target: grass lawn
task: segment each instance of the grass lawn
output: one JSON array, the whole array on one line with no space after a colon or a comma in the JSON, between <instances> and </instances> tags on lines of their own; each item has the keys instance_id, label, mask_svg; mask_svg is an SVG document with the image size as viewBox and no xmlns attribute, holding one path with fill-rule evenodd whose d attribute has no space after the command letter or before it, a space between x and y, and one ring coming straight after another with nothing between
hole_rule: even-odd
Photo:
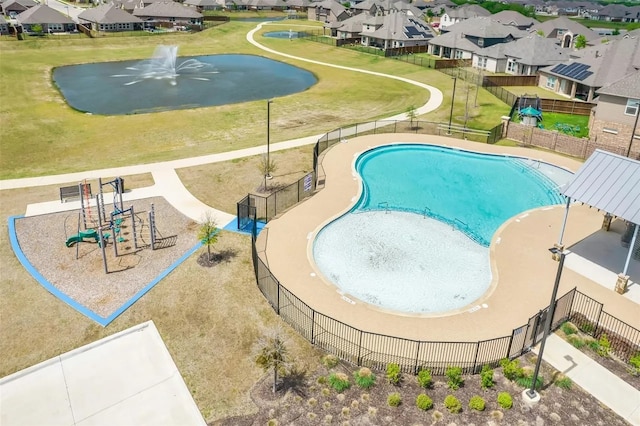
<instances>
[{"instance_id":1,"label":"grass lawn","mask_svg":"<svg viewBox=\"0 0 640 426\"><path fill-rule=\"evenodd\" d=\"M84 114L68 108L50 79L53 67L81 63L148 58L157 44L179 44L181 56L235 52L267 56L308 69L319 77L319 83L305 92L276 99L272 107L271 141L276 142L323 132L335 128L403 112L411 105L420 106L428 100L429 93L403 82L294 60L264 52L246 42L245 35L256 24L234 21L194 35L176 34L148 37L61 40L57 39L0 42L1 99L12 99L0 105L0 116L3 122L3 137L0 143L0 179L25 177L152 162L220 152L259 145L264 142L266 113L263 101L215 107L125 116L101 116ZM258 37L258 41L268 46L303 57L371 70L409 78L436 86L444 92L445 104L441 109L419 119L437 121L448 120L447 99L451 99L451 79L442 73L393 60L303 40L283 40ZM469 127L492 128L509 108L481 89L477 105L487 107L481 115L479 109L470 111L468 123ZM458 87L453 121L463 123L465 99L463 89ZM305 20L265 26L264 31L310 25Z\"/></svg>"},{"instance_id":2,"label":"grass lawn","mask_svg":"<svg viewBox=\"0 0 640 426\"><path fill-rule=\"evenodd\" d=\"M271 108L273 142L316 133L405 111L409 105L419 106L428 100L428 93L405 83L326 67L267 54L246 43L245 35L255 24L235 21L195 35L167 35L151 37L57 40L0 41L0 96L7 101L0 104L3 134L0 144L0 178L31 176L141 163L225 151L264 144L266 113L263 101L218 107L131 116L104 117L81 114L66 106L49 78L53 67L67 64L148 58L157 44L179 44L181 56L235 52L265 55L306 68L317 74L321 82L306 92L277 99ZM251 346L266 328L281 322L257 289L252 270L249 237L225 232L214 249L231 253L229 261L211 268L200 267L193 255L108 327L102 328L49 294L25 271L12 252L6 232L0 235L0 261L4 272L0 276L0 334L0 377L150 319L153 319L206 420L256 412L248 391L262 375L251 360ZM447 121L453 81L445 74L396 61L302 40L260 39L265 45L297 55L410 78L441 88L446 102L436 111L418 118L422 120ZM216 208L233 212L237 200L261 184L256 157L177 171L196 196ZM0 192L0 218L6 222L10 215L24 214L27 204L58 199L58 185ZM311 168L311 146L272 154L278 166L270 186L293 182ZM469 127L492 128L510 108L480 89L476 107L469 107ZM291 329L292 350L302 365L316 365L319 358L316 350ZM468 92L469 105L475 105L475 94L459 81L454 108L454 123L463 117ZM150 175L124 176L128 188L151 185L153 180ZM309 23L295 21L280 26L286 28Z\"/></svg>"},{"instance_id":3,"label":"grass lawn","mask_svg":"<svg viewBox=\"0 0 640 426\"><path fill-rule=\"evenodd\" d=\"M558 125L567 125L572 127L575 129L579 127L579 131L574 131L573 136L580 137L588 137L589 129L588 130L589 116L585 116L559 113L547 113L543 112L543 125L545 129L556 130Z\"/></svg>"}]
</instances>

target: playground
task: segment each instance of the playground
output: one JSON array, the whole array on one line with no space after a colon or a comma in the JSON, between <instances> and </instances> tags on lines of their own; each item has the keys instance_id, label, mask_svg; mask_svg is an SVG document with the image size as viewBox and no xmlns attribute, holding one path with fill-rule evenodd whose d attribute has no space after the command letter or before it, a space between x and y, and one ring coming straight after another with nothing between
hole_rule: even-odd
<instances>
[{"instance_id":1,"label":"playground","mask_svg":"<svg viewBox=\"0 0 640 426\"><path fill-rule=\"evenodd\" d=\"M16 238L24 255L33 268L56 290L65 294L75 302L100 317L107 318L136 298L144 290L152 287L167 270L195 247L197 224L180 213L161 197L124 202L124 213L112 215L112 205L106 204L107 215L106 224L102 229L90 224L85 227L81 209L49 214L17 218L15 222ZM91 209L85 209L87 216L98 214L94 205ZM150 216L155 224L155 232L151 232Z\"/></svg>"}]
</instances>

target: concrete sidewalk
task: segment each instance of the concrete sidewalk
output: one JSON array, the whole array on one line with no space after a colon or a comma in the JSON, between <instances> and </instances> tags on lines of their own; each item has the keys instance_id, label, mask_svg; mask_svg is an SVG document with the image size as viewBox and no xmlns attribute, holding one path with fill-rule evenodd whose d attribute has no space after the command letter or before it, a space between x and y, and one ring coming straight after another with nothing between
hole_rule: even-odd
<instances>
[{"instance_id":1,"label":"concrete sidewalk","mask_svg":"<svg viewBox=\"0 0 640 426\"><path fill-rule=\"evenodd\" d=\"M640 426L640 392L573 346L555 334L550 334L546 342L543 359L559 371L571 379L576 384L592 395L609 408L634 426ZM538 346L532 351L538 353Z\"/></svg>"},{"instance_id":2,"label":"concrete sidewalk","mask_svg":"<svg viewBox=\"0 0 640 426\"><path fill-rule=\"evenodd\" d=\"M206 424L169 352L153 322L149 321L51 359L8 376L0 380L0 422L3 426L20 425L106 425L135 425L139 426L172 425L181 426Z\"/></svg>"}]
</instances>

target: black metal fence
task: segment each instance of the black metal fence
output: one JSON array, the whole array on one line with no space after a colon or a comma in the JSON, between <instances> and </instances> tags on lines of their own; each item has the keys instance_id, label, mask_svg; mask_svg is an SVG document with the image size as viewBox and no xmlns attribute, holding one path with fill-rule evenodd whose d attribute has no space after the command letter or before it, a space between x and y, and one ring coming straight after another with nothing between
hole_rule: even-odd
<instances>
[{"instance_id":1,"label":"black metal fence","mask_svg":"<svg viewBox=\"0 0 640 426\"><path fill-rule=\"evenodd\" d=\"M492 144L500 140L502 133L502 123L488 130L481 130L452 125L445 123L421 121L417 120L381 120L372 122L360 123L350 127L337 129L324 134L315 144L313 152L313 171L294 183L267 196L249 194L237 203L237 223L238 229L247 230L252 223L254 210L257 220L265 223L288 209L313 193L318 185L324 185L324 175L319 169L319 159L322 153L331 146L349 137L354 137L372 134L395 133L410 133L436 135L472 140Z\"/></svg>"},{"instance_id":2,"label":"black metal fence","mask_svg":"<svg viewBox=\"0 0 640 426\"><path fill-rule=\"evenodd\" d=\"M397 363L405 373L416 374L421 368L430 368L435 375L444 375L446 368L452 365L461 367L467 375L478 373L484 365L496 366L501 359L517 357L527 352L542 339L544 325L549 311L548 307L531 317L527 323L514 329L510 335L476 342L450 342L421 341L379 334L358 329L315 310L282 285L260 258L255 243L256 235L254 232L252 242L252 253L258 287L272 307L283 320L314 345L355 365L384 370L389 363ZM577 321L578 325L595 336L607 334L611 343L611 350L626 361L640 350L640 331L605 312L601 304L585 295L574 288L557 300L551 327L555 330L567 320ZM594 327L590 329L583 325L588 322Z\"/></svg>"},{"instance_id":3,"label":"black metal fence","mask_svg":"<svg viewBox=\"0 0 640 426\"><path fill-rule=\"evenodd\" d=\"M238 227L245 229L249 228L252 235L252 255L255 274L258 287L278 315L307 340L328 352L354 364L382 370L390 363L398 363L404 372L416 374L421 368L430 368L434 374L442 375L449 365L459 366L467 373L476 373L486 364L494 366L503 358L514 358L524 353L540 341L550 307L545 308L532 316L527 323L512 330L511 335L475 342L446 342L420 341L385 335L360 330L313 309L280 283L259 256L256 245L258 220L268 221L313 193L323 182L319 168L321 156L327 149L345 138L375 132L382 128L386 133L392 129L405 131L408 122L388 122L380 127L378 121L335 130L324 135L315 143L313 158L314 171L286 188L267 197L249 195L238 203ZM603 305L574 288L556 301L552 326L554 330L567 320L573 321L580 329L597 339L606 333L611 345L611 351L626 361L640 350L640 331L603 310ZM420 122L412 121L408 126L420 126Z\"/></svg>"}]
</instances>

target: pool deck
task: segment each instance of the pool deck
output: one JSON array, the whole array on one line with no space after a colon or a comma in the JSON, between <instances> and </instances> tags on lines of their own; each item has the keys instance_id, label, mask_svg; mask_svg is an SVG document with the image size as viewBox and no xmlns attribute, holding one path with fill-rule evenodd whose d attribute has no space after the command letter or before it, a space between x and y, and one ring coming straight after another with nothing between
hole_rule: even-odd
<instances>
[{"instance_id":1,"label":"pool deck","mask_svg":"<svg viewBox=\"0 0 640 426\"><path fill-rule=\"evenodd\" d=\"M410 339L440 341L475 341L511 335L513 329L522 326L537 312L548 305L558 266L548 251L557 241L565 212L565 206L541 208L522 213L503 224L494 236L490 248L490 258L493 277L490 289L481 299L458 311L442 315L424 314L402 314L385 311L338 292L338 288L319 273L312 260L311 245L316 233L325 225L348 210L359 199L360 183L353 170L353 163L359 154L373 147L393 143L428 143L480 152L521 156L537 159L576 171L583 163L556 154L526 148L497 146L443 137L408 134L383 134L354 138L336 145L326 152L318 175L325 177L324 188L308 199L270 222L260 236L257 243L259 254L280 283L315 310L361 330ZM613 291L615 279L608 288L588 278L590 274L565 267L558 292L558 297L575 287L603 304L606 311L639 329L638 303ZM564 241L566 248L578 243L600 229L603 216L601 212L583 205L571 205Z\"/></svg>"}]
</instances>

